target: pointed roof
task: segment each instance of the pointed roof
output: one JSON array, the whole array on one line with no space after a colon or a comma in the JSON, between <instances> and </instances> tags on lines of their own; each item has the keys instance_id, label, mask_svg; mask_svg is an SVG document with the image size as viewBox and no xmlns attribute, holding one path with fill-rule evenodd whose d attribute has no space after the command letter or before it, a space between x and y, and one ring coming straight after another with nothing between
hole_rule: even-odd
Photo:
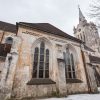
<instances>
[{"instance_id":1,"label":"pointed roof","mask_svg":"<svg viewBox=\"0 0 100 100\"><path fill-rule=\"evenodd\" d=\"M71 36L64 32L52 25L48 23L30 23L24 22L20 22L16 24L28 27L42 31L47 32L49 34L57 35L62 37L70 39L74 41L82 43L82 41L72 36Z\"/></svg>"},{"instance_id":2,"label":"pointed roof","mask_svg":"<svg viewBox=\"0 0 100 100\"><path fill-rule=\"evenodd\" d=\"M79 13L79 22L82 21L86 20L79 6L78 5Z\"/></svg>"}]
</instances>

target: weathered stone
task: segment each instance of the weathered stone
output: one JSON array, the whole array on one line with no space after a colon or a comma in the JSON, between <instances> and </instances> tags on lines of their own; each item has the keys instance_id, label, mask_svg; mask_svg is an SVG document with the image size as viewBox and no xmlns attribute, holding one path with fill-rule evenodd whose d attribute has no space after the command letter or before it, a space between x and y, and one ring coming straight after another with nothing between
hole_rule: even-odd
<instances>
[{"instance_id":1,"label":"weathered stone","mask_svg":"<svg viewBox=\"0 0 100 100\"><path fill-rule=\"evenodd\" d=\"M96 93L98 91L97 88L96 78L93 66L95 66L90 62L89 58L89 54L92 53L85 50L84 45L79 42L73 41L73 40L69 38L69 39L56 35L52 34L50 36L50 33L34 29L24 26L19 25L18 27L18 31L17 35L13 34L14 33L7 32L4 36L2 40L2 44L3 42L4 44L7 37L12 37L13 39L13 43L10 51L5 59L6 60L0 60L0 100L3 100L11 98L10 97L18 99L25 99L30 98L28 99L40 97L61 96L67 96L68 94L79 93L86 93L90 91L90 89L92 93ZM50 83L46 82L41 82L41 84L33 82L36 84L28 84L28 82L34 81L35 81L40 78L33 79L34 77L33 73L34 69L33 68L34 64L32 63L36 60L34 60L34 52L36 47L40 48L40 43L43 41L45 44L45 48L49 50L49 77L48 79ZM68 58L70 54L69 62L67 62L67 56ZM39 62L37 66L34 66L39 69ZM96 68L97 71L100 71L100 68ZM71 54L73 55L73 59L72 61ZM68 68L69 64L70 66L69 70ZM69 52L68 56L67 52ZM44 55L46 56L46 52ZM44 62L46 62L46 58ZM70 71L66 71L66 69L68 70ZM73 74L72 73L75 73L75 75ZM38 60L39 61L40 57ZM75 69L72 68L74 67ZM70 74L71 71L71 75Z\"/></svg>"}]
</instances>

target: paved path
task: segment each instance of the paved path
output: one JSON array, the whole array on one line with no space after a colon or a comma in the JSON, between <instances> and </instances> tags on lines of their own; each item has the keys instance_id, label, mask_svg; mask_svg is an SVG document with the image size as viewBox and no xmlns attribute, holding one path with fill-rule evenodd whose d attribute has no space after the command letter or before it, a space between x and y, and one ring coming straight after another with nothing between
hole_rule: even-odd
<instances>
[{"instance_id":1,"label":"paved path","mask_svg":"<svg viewBox=\"0 0 100 100\"><path fill-rule=\"evenodd\" d=\"M42 100L100 100L100 94L80 94L78 95L71 95L65 98L55 98L43 99L39 99Z\"/></svg>"}]
</instances>

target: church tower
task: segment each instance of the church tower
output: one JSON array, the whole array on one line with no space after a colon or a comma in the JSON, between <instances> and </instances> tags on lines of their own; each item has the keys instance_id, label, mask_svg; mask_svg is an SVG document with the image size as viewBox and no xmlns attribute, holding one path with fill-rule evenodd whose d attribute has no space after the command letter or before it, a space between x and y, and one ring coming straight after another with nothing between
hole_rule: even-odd
<instances>
[{"instance_id":1,"label":"church tower","mask_svg":"<svg viewBox=\"0 0 100 100\"><path fill-rule=\"evenodd\" d=\"M100 52L100 41L97 27L96 26L93 22L90 22L88 23L83 14L79 6L78 10L79 8L79 23L76 28L74 26L74 29L73 29L75 37L83 41L85 44L86 45L94 50L94 51L99 52Z\"/></svg>"}]
</instances>

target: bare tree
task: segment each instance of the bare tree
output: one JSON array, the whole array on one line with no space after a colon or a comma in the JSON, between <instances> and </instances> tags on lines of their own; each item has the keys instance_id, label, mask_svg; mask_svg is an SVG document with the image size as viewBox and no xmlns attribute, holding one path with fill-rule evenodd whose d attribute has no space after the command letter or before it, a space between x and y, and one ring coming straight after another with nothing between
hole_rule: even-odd
<instances>
[{"instance_id":1,"label":"bare tree","mask_svg":"<svg viewBox=\"0 0 100 100\"><path fill-rule=\"evenodd\" d=\"M96 0L92 1L92 3L90 5L90 15L91 17L95 17L95 18L100 20L100 0Z\"/></svg>"},{"instance_id":2,"label":"bare tree","mask_svg":"<svg viewBox=\"0 0 100 100\"><path fill-rule=\"evenodd\" d=\"M100 0L93 0L91 4L90 5L90 11L89 15L90 17L95 19L96 23L97 23L99 28L100 28Z\"/></svg>"}]
</instances>

